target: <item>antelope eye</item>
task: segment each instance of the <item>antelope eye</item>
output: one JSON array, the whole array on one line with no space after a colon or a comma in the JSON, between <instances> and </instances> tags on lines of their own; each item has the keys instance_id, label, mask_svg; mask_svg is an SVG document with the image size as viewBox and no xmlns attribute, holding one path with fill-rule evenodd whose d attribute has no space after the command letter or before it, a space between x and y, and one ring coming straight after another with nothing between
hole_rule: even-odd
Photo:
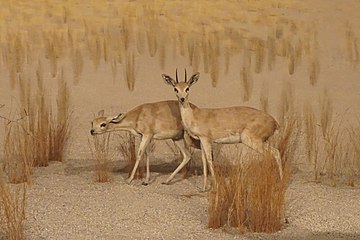
<instances>
[{"instance_id":1,"label":"antelope eye","mask_svg":"<svg viewBox=\"0 0 360 240\"><path fill-rule=\"evenodd\" d=\"M103 128L106 127L106 123L101 123L100 126L101 127Z\"/></svg>"},{"instance_id":2,"label":"antelope eye","mask_svg":"<svg viewBox=\"0 0 360 240\"><path fill-rule=\"evenodd\" d=\"M174 89L174 90L177 94L179 91L175 88Z\"/></svg>"},{"instance_id":3,"label":"antelope eye","mask_svg":"<svg viewBox=\"0 0 360 240\"><path fill-rule=\"evenodd\" d=\"M185 91L186 93L189 92L189 88L186 88Z\"/></svg>"}]
</instances>

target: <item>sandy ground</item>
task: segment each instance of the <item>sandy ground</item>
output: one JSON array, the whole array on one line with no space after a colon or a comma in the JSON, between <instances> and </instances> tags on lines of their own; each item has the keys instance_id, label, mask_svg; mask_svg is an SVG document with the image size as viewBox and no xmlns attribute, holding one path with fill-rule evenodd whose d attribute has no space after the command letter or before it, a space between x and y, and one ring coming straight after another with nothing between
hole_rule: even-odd
<instances>
[{"instance_id":1,"label":"sandy ground","mask_svg":"<svg viewBox=\"0 0 360 240\"><path fill-rule=\"evenodd\" d=\"M25 226L27 239L360 239L360 219L357 213L360 212L360 189L356 188L340 187L336 188L303 180L304 176L300 173L296 174L288 189L286 199L286 216L288 222L281 231L273 234L251 234L239 235L233 230L220 229L214 230L207 228L207 195L198 191L202 181L202 176L193 176L186 179L181 179L181 175L177 176L177 181L171 185L160 184L169 175L153 165L152 170L160 172L152 172L152 183L147 186L141 185L141 180L135 180L133 184L129 185L123 180L128 175L121 171L121 162L117 161L112 163L112 183L94 183L94 163L90 160L68 160L63 163L52 163L49 167L36 169L33 183L28 189L27 216Z\"/></svg>"}]
</instances>

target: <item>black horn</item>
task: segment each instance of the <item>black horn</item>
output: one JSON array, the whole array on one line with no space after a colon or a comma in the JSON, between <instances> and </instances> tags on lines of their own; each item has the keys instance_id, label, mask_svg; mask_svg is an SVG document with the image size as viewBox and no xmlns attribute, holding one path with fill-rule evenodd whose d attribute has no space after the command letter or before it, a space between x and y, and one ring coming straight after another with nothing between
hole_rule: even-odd
<instances>
[{"instance_id":1,"label":"black horn","mask_svg":"<svg viewBox=\"0 0 360 240\"><path fill-rule=\"evenodd\" d=\"M185 82L187 82L187 72L185 67Z\"/></svg>"},{"instance_id":2,"label":"black horn","mask_svg":"<svg viewBox=\"0 0 360 240\"><path fill-rule=\"evenodd\" d=\"M176 71L176 81L178 84L179 80L178 82L178 77L177 68Z\"/></svg>"}]
</instances>

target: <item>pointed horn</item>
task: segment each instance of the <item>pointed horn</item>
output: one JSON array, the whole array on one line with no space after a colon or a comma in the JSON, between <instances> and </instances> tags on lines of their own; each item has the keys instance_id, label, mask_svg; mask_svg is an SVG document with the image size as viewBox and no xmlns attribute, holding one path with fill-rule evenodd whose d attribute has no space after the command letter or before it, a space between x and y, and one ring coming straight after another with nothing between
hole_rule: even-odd
<instances>
[{"instance_id":1,"label":"pointed horn","mask_svg":"<svg viewBox=\"0 0 360 240\"><path fill-rule=\"evenodd\" d=\"M179 81L178 80L177 67L176 69L176 81L178 84Z\"/></svg>"},{"instance_id":2,"label":"pointed horn","mask_svg":"<svg viewBox=\"0 0 360 240\"><path fill-rule=\"evenodd\" d=\"M185 82L187 82L187 72L185 67Z\"/></svg>"}]
</instances>

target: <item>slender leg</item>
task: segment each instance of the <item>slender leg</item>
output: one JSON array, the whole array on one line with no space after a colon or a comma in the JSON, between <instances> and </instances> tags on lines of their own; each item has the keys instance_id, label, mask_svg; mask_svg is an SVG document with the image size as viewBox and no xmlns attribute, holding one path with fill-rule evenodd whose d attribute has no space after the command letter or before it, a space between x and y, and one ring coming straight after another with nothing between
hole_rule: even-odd
<instances>
[{"instance_id":1,"label":"slender leg","mask_svg":"<svg viewBox=\"0 0 360 240\"><path fill-rule=\"evenodd\" d=\"M252 135L245 131L242 132L241 139L242 143L243 143L254 150L262 154L265 154L266 152L270 152L270 153L275 159L278 166L279 171L280 179L282 179L283 175L281 159L280 154L278 150L270 146L265 146L265 145L262 141L252 137L250 136Z\"/></svg>"},{"instance_id":2,"label":"slender leg","mask_svg":"<svg viewBox=\"0 0 360 240\"><path fill-rule=\"evenodd\" d=\"M206 190L207 180L207 172L206 173L205 171L207 171L206 167L206 162L208 164L212 178L215 175L212 162L213 161L212 156L212 149L211 140L210 140L206 138L200 138L202 151L202 158L204 167L204 181L203 188L202 190L205 191Z\"/></svg>"},{"instance_id":3,"label":"slender leg","mask_svg":"<svg viewBox=\"0 0 360 240\"><path fill-rule=\"evenodd\" d=\"M145 151L146 165L146 176L145 181L141 184L145 185L148 185L149 184L150 176L150 160L149 160L150 158L148 149L147 147Z\"/></svg>"},{"instance_id":4,"label":"slender leg","mask_svg":"<svg viewBox=\"0 0 360 240\"><path fill-rule=\"evenodd\" d=\"M273 147L269 146L267 146L267 147L271 153L274 157L278 166L280 178L281 179L283 178L283 174L282 163L281 156L279 150Z\"/></svg>"},{"instance_id":5,"label":"slender leg","mask_svg":"<svg viewBox=\"0 0 360 240\"><path fill-rule=\"evenodd\" d=\"M163 184L169 184L169 183L175 176L189 161L191 159L191 155L188 149L186 148L184 140L177 140L179 141L174 141L174 142L180 151L182 155L183 159L181 163L180 164L168 178Z\"/></svg>"},{"instance_id":6,"label":"slender leg","mask_svg":"<svg viewBox=\"0 0 360 240\"><path fill-rule=\"evenodd\" d=\"M206 190L207 180L207 171L208 173L207 167L207 163L205 151L201 150L202 156L203 172L203 184L202 191L205 191Z\"/></svg>"},{"instance_id":7,"label":"slender leg","mask_svg":"<svg viewBox=\"0 0 360 240\"><path fill-rule=\"evenodd\" d=\"M144 135L142 138L140 143L138 152L136 161L130 177L128 178L127 182L130 183L133 179L135 175L137 169L140 161L142 158L145 152L148 145L152 138L152 135Z\"/></svg>"}]
</instances>

